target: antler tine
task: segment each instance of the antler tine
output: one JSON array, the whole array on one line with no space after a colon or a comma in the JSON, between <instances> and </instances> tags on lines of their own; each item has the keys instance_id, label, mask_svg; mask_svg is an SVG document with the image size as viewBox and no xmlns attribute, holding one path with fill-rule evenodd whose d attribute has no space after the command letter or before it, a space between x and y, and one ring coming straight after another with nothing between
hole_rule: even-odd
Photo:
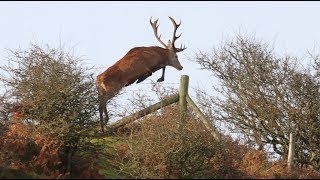
<instances>
[{"instance_id":1,"label":"antler tine","mask_svg":"<svg viewBox=\"0 0 320 180\"><path fill-rule=\"evenodd\" d=\"M173 18L169 16L169 17L173 24L174 28L173 36L172 41L172 45L176 50L176 52L179 52L184 50L185 48L186 50L185 46L183 49L182 46L181 44L181 48L175 48L175 45L174 44L177 39L182 35L182 33L178 36L176 36L176 32L178 28L181 24L181 19L179 24L177 24Z\"/></svg>"},{"instance_id":2,"label":"antler tine","mask_svg":"<svg viewBox=\"0 0 320 180\"><path fill-rule=\"evenodd\" d=\"M159 26L158 24L157 26L158 19L153 22L152 21L152 16L150 19L150 23L153 29L154 33L154 35L155 35L157 40L166 48L168 48L166 44L162 42L160 38L161 38L161 35L158 35L157 31Z\"/></svg>"},{"instance_id":3,"label":"antler tine","mask_svg":"<svg viewBox=\"0 0 320 180\"><path fill-rule=\"evenodd\" d=\"M176 52L180 52L186 49L185 45L184 44L183 48L181 44L180 48L176 48Z\"/></svg>"}]
</instances>

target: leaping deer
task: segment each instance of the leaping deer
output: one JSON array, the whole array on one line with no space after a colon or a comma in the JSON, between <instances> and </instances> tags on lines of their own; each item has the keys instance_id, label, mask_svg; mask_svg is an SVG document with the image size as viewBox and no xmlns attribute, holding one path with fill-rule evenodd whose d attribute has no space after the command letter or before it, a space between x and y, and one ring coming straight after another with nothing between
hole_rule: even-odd
<instances>
[{"instance_id":1,"label":"leaping deer","mask_svg":"<svg viewBox=\"0 0 320 180\"><path fill-rule=\"evenodd\" d=\"M169 17L173 24L174 28L173 36L172 41L168 41L167 45L160 39L161 35L159 36L157 32L158 28L158 24L157 26L158 19L152 22L152 16L150 19L150 23L153 29L156 39L165 47L163 48L158 46L144 47L136 47L131 49L124 57L119 60L96 78L96 83L99 95L99 103L100 123L102 132L104 132L104 128L103 113L105 114L106 122L108 122L109 118L106 106L108 100L115 96L122 88L131 84L135 82L139 83L147 78L152 75L152 73L162 68L162 76L156 82L160 82L164 81L164 77L165 71L166 66L171 66L175 68L179 71L183 69L179 61L176 53L180 52L186 49L186 47L175 48L174 42L182 35L176 36L176 32L181 23L177 24L173 18L169 16Z\"/></svg>"}]
</instances>

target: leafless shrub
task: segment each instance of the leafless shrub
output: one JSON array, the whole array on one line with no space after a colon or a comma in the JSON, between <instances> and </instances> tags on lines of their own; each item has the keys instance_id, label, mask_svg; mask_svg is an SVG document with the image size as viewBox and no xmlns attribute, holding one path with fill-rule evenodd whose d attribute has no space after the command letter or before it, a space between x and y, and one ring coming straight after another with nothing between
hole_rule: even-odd
<instances>
[{"instance_id":1,"label":"leafless shrub","mask_svg":"<svg viewBox=\"0 0 320 180\"><path fill-rule=\"evenodd\" d=\"M289 136L290 132L294 132L296 137L296 161L301 165L306 164L311 165L316 169L320 169L319 152L320 146L318 134L319 130L319 120L318 116L320 108L319 93L319 83L313 75L306 69L300 68L297 58L288 56L282 57L278 57L268 45L254 38L237 35L235 38L222 44L221 47L215 48L208 52L199 52L196 56L196 61L201 65L203 69L211 71L218 80L219 78L220 86L214 88L220 96L206 96L206 93L198 93L199 99L202 108L211 107L205 111L207 116L211 116L215 121L219 122L229 123L231 131L239 132L249 138L247 142L254 142L261 150L266 145L271 145L274 151L285 159L288 151Z\"/></svg>"}]
</instances>

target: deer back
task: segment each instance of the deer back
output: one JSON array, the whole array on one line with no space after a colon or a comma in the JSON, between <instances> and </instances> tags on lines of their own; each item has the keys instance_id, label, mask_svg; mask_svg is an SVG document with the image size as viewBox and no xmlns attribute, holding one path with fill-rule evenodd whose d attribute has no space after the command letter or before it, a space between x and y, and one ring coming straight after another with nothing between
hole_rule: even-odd
<instances>
[{"instance_id":1,"label":"deer back","mask_svg":"<svg viewBox=\"0 0 320 180\"><path fill-rule=\"evenodd\" d=\"M132 82L138 79L146 74L151 73L167 65L169 58L169 51L163 48L155 46L150 47L137 47L132 49L122 58L100 75L100 81L103 81L105 85L112 86L123 86Z\"/></svg>"}]
</instances>

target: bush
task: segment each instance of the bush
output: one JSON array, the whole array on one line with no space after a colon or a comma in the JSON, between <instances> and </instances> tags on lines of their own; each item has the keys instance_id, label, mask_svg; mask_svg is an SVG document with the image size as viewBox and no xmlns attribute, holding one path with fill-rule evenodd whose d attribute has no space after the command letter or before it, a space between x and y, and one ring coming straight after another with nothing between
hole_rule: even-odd
<instances>
[{"instance_id":1,"label":"bush","mask_svg":"<svg viewBox=\"0 0 320 180\"><path fill-rule=\"evenodd\" d=\"M172 105L162 109L161 113L148 115L140 120L140 121L126 127L129 130L131 126L131 133L127 133L129 137L127 142L115 148L120 157L118 161L120 165L118 168L127 173L127 178L218 178L231 177L236 175L240 176L241 172L237 169L236 158L242 158L239 155L239 148L234 148L230 151L227 146L236 145L229 141L221 143L216 142L209 132L207 132L202 124L190 113L185 129L180 133L178 129L180 122L178 110L176 105Z\"/></svg>"},{"instance_id":2,"label":"bush","mask_svg":"<svg viewBox=\"0 0 320 180\"><path fill-rule=\"evenodd\" d=\"M76 152L78 147L82 146L83 140L86 137L92 132L95 126L98 100L92 68L85 67L81 64L82 60L60 49L46 48L42 48L36 45L32 45L30 49L24 51L20 50L12 51L7 64L1 67L5 75L1 80L9 91L9 98L13 104L12 114L18 113L19 117L14 119L24 124L26 128L31 128L30 136L40 148L40 154L35 161L39 163L41 172L47 172L54 171L54 169L48 169L42 164L50 164L49 160L56 156L57 159L52 162L52 165L59 162L62 163L60 170L62 174L70 174L72 164L72 157Z\"/></svg>"},{"instance_id":3,"label":"bush","mask_svg":"<svg viewBox=\"0 0 320 180\"><path fill-rule=\"evenodd\" d=\"M189 111L187 123L184 130L180 132L179 127L180 120L177 105L171 105L155 113L151 114L134 123L126 126L118 135L125 139L113 145L114 154L112 161L113 167L106 170L110 174L112 172L126 178L171 178L178 179L193 178L301 178L305 177L309 178L320 177L320 174L310 170L297 168L292 175L287 173L286 162L282 161L271 162L268 158L268 152L261 150L256 150L248 145L242 145L239 140L233 140L230 136L225 136L221 142L217 142L194 115L191 109Z\"/></svg>"}]
</instances>

